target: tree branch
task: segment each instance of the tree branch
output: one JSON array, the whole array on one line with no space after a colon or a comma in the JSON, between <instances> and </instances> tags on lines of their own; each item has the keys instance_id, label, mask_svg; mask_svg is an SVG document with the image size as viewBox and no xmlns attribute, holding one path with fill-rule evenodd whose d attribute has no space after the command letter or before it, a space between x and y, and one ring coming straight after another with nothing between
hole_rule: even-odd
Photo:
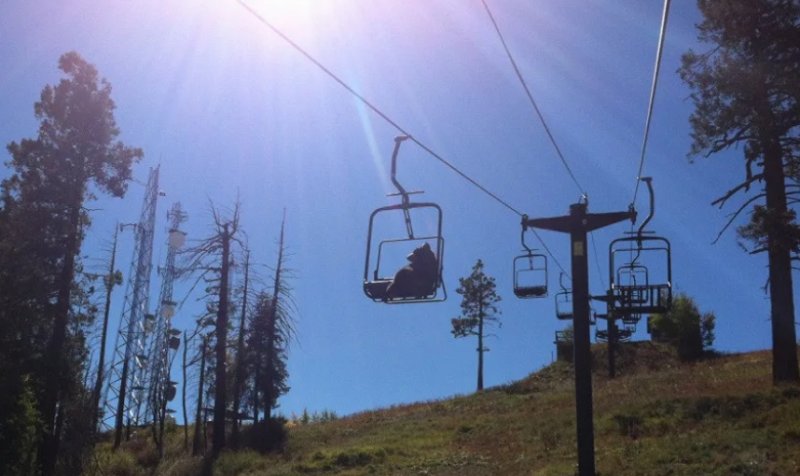
<instances>
[{"instance_id":1,"label":"tree branch","mask_svg":"<svg viewBox=\"0 0 800 476\"><path fill-rule=\"evenodd\" d=\"M763 180L764 176L762 172L751 176L746 180L735 187L731 189L727 192L721 197L717 199L712 202L712 206L717 206L721 209L727 201L729 199L735 194L742 190L747 190L754 182Z\"/></svg>"},{"instance_id":2,"label":"tree branch","mask_svg":"<svg viewBox=\"0 0 800 476\"><path fill-rule=\"evenodd\" d=\"M733 144L749 138L751 137L745 133L750 132L750 127L748 126L741 129L731 136L730 137L726 131L722 138L714 140L709 149L705 155L706 159L712 155L729 147Z\"/></svg>"},{"instance_id":3,"label":"tree branch","mask_svg":"<svg viewBox=\"0 0 800 476\"><path fill-rule=\"evenodd\" d=\"M716 244L720 239L724 233L730 226L744 209L757 200L765 196L765 193L761 193L747 200L733 213L729 215L729 219L720 231L717 236L712 242L712 244Z\"/></svg>"}]
</instances>

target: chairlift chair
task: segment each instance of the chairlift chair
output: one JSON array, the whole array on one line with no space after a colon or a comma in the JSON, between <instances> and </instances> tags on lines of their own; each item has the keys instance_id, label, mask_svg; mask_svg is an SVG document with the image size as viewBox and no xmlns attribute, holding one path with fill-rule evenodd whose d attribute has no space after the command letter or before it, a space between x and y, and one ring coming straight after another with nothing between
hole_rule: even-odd
<instances>
[{"instance_id":1,"label":"chairlift chair","mask_svg":"<svg viewBox=\"0 0 800 476\"><path fill-rule=\"evenodd\" d=\"M619 266L616 271L616 284L621 293L625 293L623 298L627 303L634 304L644 304L649 302L649 273L647 267L634 260L623 264ZM636 254L637 260L640 254L638 250L630 249L629 254Z\"/></svg>"},{"instance_id":2,"label":"chairlift chair","mask_svg":"<svg viewBox=\"0 0 800 476\"><path fill-rule=\"evenodd\" d=\"M527 246L525 238L527 216L523 216L522 225L521 241L524 249L524 254L516 257L513 262L513 269L514 273L513 282L513 290L515 295L519 298L525 299L530 298L539 298L548 296L548 279L547 256L536 252Z\"/></svg>"},{"instance_id":3,"label":"chairlift chair","mask_svg":"<svg viewBox=\"0 0 800 476\"><path fill-rule=\"evenodd\" d=\"M444 249L444 241L442 233L442 211L438 204L430 202L410 202L409 194L422 192L407 192L396 179L396 167L398 151L401 143L409 137L401 136L395 138L395 146L392 156L391 179L398 191L395 195L401 196L401 203L379 208L372 212L369 221L363 282L363 289L367 297L375 301L389 304L437 302L446 300L446 292L442 281ZM396 269L387 270L385 262L386 248L390 246L394 249L401 243L409 243L408 252L425 243L429 244L436 260L434 278L416 287L411 294L390 296L389 289L394 280ZM406 228L406 235L402 237L386 237L376 242L375 231L376 216L393 218L402 214ZM411 211L431 211L435 217L436 233L424 236L415 236L411 215Z\"/></svg>"},{"instance_id":4,"label":"chairlift chair","mask_svg":"<svg viewBox=\"0 0 800 476\"><path fill-rule=\"evenodd\" d=\"M614 298L612 305L616 311L625 314L639 314L662 313L670 309L672 298L671 257L670 243L666 238L655 236L640 236L622 237L611 242L610 249L611 288ZM655 276L644 263L647 258L654 258L662 268L661 276ZM638 255L636 262L626 261L620 265L620 258L625 259L631 252Z\"/></svg>"},{"instance_id":5,"label":"chairlift chair","mask_svg":"<svg viewBox=\"0 0 800 476\"><path fill-rule=\"evenodd\" d=\"M635 313L629 314L623 314L621 317L621 321L624 325L629 326L635 326L641 319L641 314Z\"/></svg>"},{"instance_id":6,"label":"chairlift chair","mask_svg":"<svg viewBox=\"0 0 800 476\"><path fill-rule=\"evenodd\" d=\"M616 330L615 342L626 342L630 340L635 332L636 327L627 325L623 327ZM609 332L608 328L604 329L595 328L595 338L597 342L601 342L605 343L609 342Z\"/></svg>"},{"instance_id":7,"label":"chairlift chair","mask_svg":"<svg viewBox=\"0 0 800 476\"><path fill-rule=\"evenodd\" d=\"M636 315L667 312L671 306L672 296L671 249L670 242L665 238L644 230L654 213L654 196L650 176L640 179L646 182L650 196L650 208L648 216L637 231L612 241L609 247L609 262L611 305L617 313L624 315Z\"/></svg>"},{"instance_id":8,"label":"chairlift chair","mask_svg":"<svg viewBox=\"0 0 800 476\"><path fill-rule=\"evenodd\" d=\"M559 282L561 289L555 296L556 317L560 320L572 320L574 316L573 311L573 306L572 291L564 286L563 281L564 274L562 273L559 278Z\"/></svg>"},{"instance_id":9,"label":"chairlift chair","mask_svg":"<svg viewBox=\"0 0 800 476\"><path fill-rule=\"evenodd\" d=\"M620 342L626 342L630 340L635 332L635 326L625 326L624 328L618 329L617 340Z\"/></svg>"},{"instance_id":10,"label":"chairlift chair","mask_svg":"<svg viewBox=\"0 0 800 476\"><path fill-rule=\"evenodd\" d=\"M373 254L374 245L373 241L374 219L380 213L388 213L399 210L407 210L399 206L382 207L374 211L370 219L364 277L363 288L366 295L375 302L384 302L390 304L406 303L435 302L446 300L446 292L442 284L442 278L444 247L444 240L441 234L441 211L437 205L432 203L414 203L408 205L412 208L430 208L436 210L438 218L437 223L437 235L384 239L377 243L377 251ZM408 250L413 250L420 242L432 244L431 248L437 259L435 279L428 286L424 286L413 296L389 296L387 291L394 280L394 273L398 270L393 268L387 270L385 263L386 247L395 245L399 243L409 243ZM442 294L438 292L441 286Z\"/></svg>"}]
</instances>

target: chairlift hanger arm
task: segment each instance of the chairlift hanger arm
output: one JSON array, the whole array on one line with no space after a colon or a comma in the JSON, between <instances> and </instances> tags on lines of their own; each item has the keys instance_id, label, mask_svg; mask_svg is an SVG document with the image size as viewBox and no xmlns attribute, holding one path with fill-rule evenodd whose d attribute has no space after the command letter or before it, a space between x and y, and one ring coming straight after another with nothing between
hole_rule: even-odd
<instances>
[{"instance_id":1,"label":"chairlift hanger arm","mask_svg":"<svg viewBox=\"0 0 800 476\"><path fill-rule=\"evenodd\" d=\"M396 176L397 168L397 160L400 147L402 143L410 137L406 135L402 135L395 137L395 143L392 155L391 164L391 180L401 196L404 204L408 203L408 197L409 193L405 189L398 181Z\"/></svg>"},{"instance_id":2,"label":"chairlift hanger arm","mask_svg":"<svg viewBox=\"0 0 800 476\"><path fill-rule=\"evenodd\" d=\"M522 245L526 252L530 255L533 253L531 249L526 243L525 238L525 234L528 228L526 222L528 219L528 215L523 215L521 222L521 241Z\"/></svg>"},{"instance_id":3,"label":"chairlift hanger arm","mask_svg":"<svg viewBox=\"0 0 800 476\"><path fill-rule=\"evenodd\" d=\"M655 205L654 202L654 193L652 185L652 177L641 177L640 180L646 183L648 189L649 195L649 211L648 215L638 229L637 233L640 237L644 233L644 229L651 220L653 218Z\"/></svg>"},{"instance_id":4,"label":"chairlift hanger arm","mask_svg":"<svg viewBox=\"0 0 800 476\"><path fill-rule=\"evenodd\" d=\"M401 198L401 205L403 208L404 219L409 239L414 239L414 233L410 214L408 210L408 206L410 202L409 197L409 193L405 189L398 181L396 176L397 166L397 159L400 146L405 140L409 139L409 136L405 135L401 135L396 137L395 138L395 144L392 155L391 166L391 180L397 189Z\"/></svg>"}]
</instances>

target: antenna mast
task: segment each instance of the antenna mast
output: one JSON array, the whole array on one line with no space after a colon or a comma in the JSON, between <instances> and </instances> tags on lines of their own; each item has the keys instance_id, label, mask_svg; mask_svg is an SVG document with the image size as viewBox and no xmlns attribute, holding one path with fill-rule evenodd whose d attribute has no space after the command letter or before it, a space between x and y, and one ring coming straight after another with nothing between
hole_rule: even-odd
<instances>
[{"instance_id":1,"label":"antenna mast","mask_svg":"<svg viewBox=\"0 0 800 476\"><path fill-rule=\"evenodd\" d=\"M150 408L152 412L154 435L160 451L163 451L163 434L168 402L175 398L176 388L176 383L170 380L170 370L171 364L170 351L176 351L180 343L180 332L172 327L171 321L176 311L176 304L173 300L173 294L174 282L179 273L175 265L177 254L184 244L186 233L180 230L180 225L187 219L187 215L181 208L180 202L175 202L167 214L169 222L166 263L164 267L159 269L162 279L159 304L155 317L156 325L150 345L150 350L148 354L153 360L148 381L149 385L148 393Z\"/></svg>"},{"instance_id":2,"label":"antenna mast","mask_svg":"<svg viewBox=\"0 0 800 476\"><path fill-rule=\"evenodd\" d=\"M146 371L148 357L145 352L145 345L148 335L152 329L154 316L148 313L150 279L152 267L152 257L156 207L158 197L159 167L150 170L139 223L119 226L123 229L127 226L134 227L135 245L128 280L120 325L114 348L114 356L109 373L109 378L103 405L108 412L103 421L103 426L115 429L114 449L121 443L123 424L128 428L127 437L130 433L130 426L139 424L139 414L144 397L144 385L143 378Z\"/></svg>"}]
</instances>

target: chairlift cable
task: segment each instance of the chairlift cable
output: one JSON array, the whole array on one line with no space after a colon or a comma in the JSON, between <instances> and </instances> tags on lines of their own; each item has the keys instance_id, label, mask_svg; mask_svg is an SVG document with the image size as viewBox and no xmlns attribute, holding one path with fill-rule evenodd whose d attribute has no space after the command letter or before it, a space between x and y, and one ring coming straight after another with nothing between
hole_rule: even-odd
<instances>
[{"instance_id":1,"label":"chairlift cable","mask_svg":"<svg viewBox=\"0 0 800 476\"><path fill-rule=\"evenodd\" d=\"M603 289L607 289L607 287L599 260L599 256L594 235L594 232L590 232L591 242L592 242L593 252L595 260L596 269L602 285Z\"/></svg>"},{"instance_id":2,"label":"chairlift cable","mask_svg":"<svg viewBox=\"0 0 800 476\"><path fill-rule=\"evenodd\" d=\"M583 197L588 196L575 175L557 143L526 82L510 50L489 6L485 0L482 0L482 3L503 47L506 54L514 70L517 77L520 82L533 109L540 121L563 166ZM569 274L549 249L535 229L531 229L543 248L561 271L569 277Z\"/></svg>"},{"instance_id":3,"label":"chairlift cable","mask_svg":"<svg viewBox=\"0 0 800 476\"><path fill-rule=\"evenodd\" d=\"M544 250L553 261L562 273L563 272L569 276L569 274L561 264L559 261L551 251L547 245L541 237L535 228L529 228L542 246Z\"/></svg>"},{"instance_id":4,"label":"chairlift cable","mask_svg":"<svg viewBox=\"0 0 800 476\"><path fill-rule=\"evenodd\" d=\"M410 133L350 86L343 80L301 47L242 0L236 0L239 4L254 16L260 22L289 44L293 48L344 88L362 103L402 134L407 136L413 142L430 155L477 188L516 214L521 217L523 213L467 175Z\"/></svg>"},{"instance_id":5,"label":"chairlift cable","mask_svg":"<svg viewBox=\"0 0 800 476\"><path fill-rule=\"evenodd\" d=\"M408 138L427 153L484 193L520 217L524 216L520 211L467 175L407 131L385 113L360 94L343 80L320 62L309 53L242 0L236 0L239 4L261 23L282 39L303 56L386 122ZM544 249L561 271L566 272L563 267L537 232L532 229L533 233Z\"/></svg>"},{"instance_id":6,"label":"chairlift cable","mask_svg":"<svg viewBox=\"0 0 800 476\"><path fill-rule=\"evenodd\" d=\"M656 56L653 74L649 101L646 118L643 138L638 169L636 176L636 183L632 203L635 204L638 193L641 177L643 172L646 155L649 133L657 88L659 76L665 36L668 19L670 0L664 0L663 11Z\"/></svg>"},{"instance_id":7,"label":"chairlift cable","mask_svg":"<svg viewBox=\"0 0 800 476\"><path fill-rule=\"evenodd\" d=\"M555 150L558 157L572 180L583 197L588 195L577 179L556 141L548 126L546 121L535 100L505 40L504 36L489 7L486 0L481 0L484 7L491 21L509 60L515 72L517 77L523 88L531 105L539 119L549 139Z\"/></svg>"}]
</instances>

